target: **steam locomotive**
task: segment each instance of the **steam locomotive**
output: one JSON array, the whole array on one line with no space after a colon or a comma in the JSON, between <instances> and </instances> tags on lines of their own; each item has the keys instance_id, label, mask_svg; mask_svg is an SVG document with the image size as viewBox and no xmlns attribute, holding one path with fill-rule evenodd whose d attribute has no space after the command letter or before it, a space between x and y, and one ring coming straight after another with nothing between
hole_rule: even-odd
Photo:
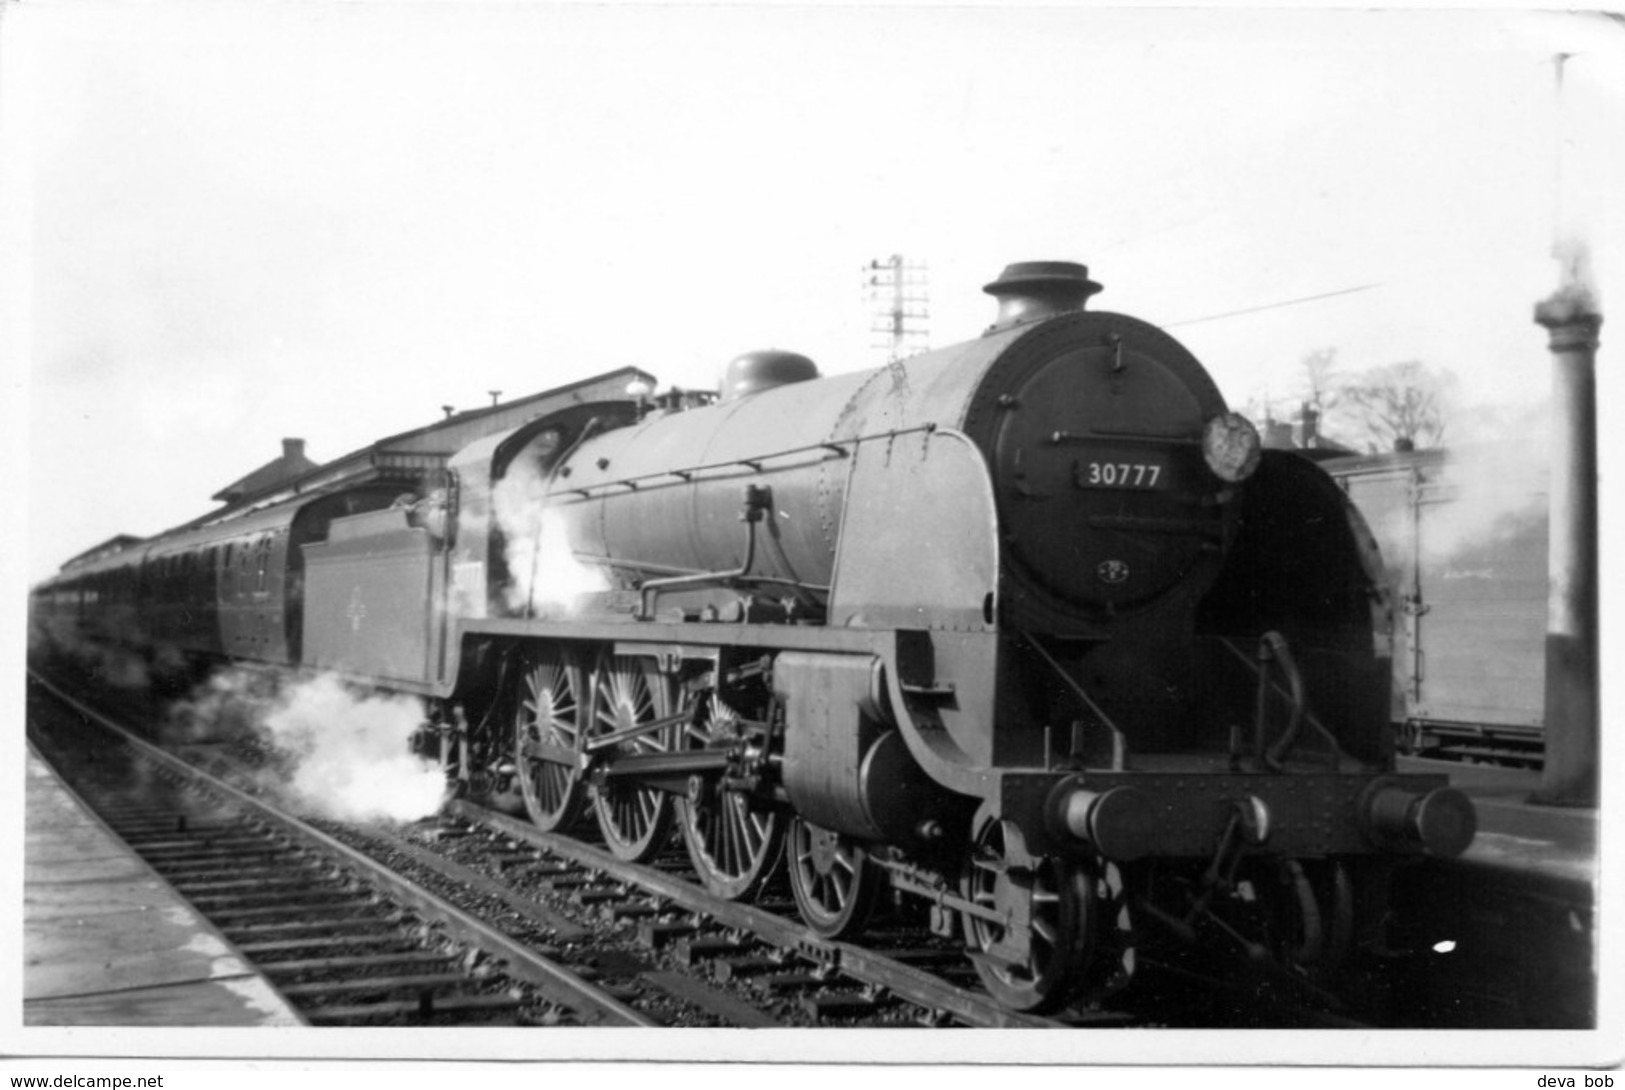
<instances>
[{"instance_id":1,"label":"steam locomotive","mask_svg":"<svg viewBox=\"0 0 1625 1090\"><path fill-rule=\"evenodd\" d=\"M1288 452L1266 451L1187 349L1148 322L1084 308L1100 286L1069 261L1012 264L989 286L999 312L982 337L866 371L822 377L806 356L769 350L735 360L719 394L672 393L573 404L473 442L414 480L329 486L200 523L70 567L35 591L35 612L88 636L200 661L231 659L342 673L362 683L422 695L430 711L419 741L464 792L517 799L544 830L596 829L617 857L647 860L678 831L702 881L723 897L750 898L783 871L805 924L824 937L857 936L880 899L963 941L987 989L1011 1009L1040 1010L1125 987L1143 956L1167 946L1238 956L1320 978L1381 943L1385 874L1397 859L1460 854L1475 835L1473 806L1441 776L1396 774L1388 725L1392 617L1374 541L1342 492L1320 468Z\"/></svg>"}]
</instances>

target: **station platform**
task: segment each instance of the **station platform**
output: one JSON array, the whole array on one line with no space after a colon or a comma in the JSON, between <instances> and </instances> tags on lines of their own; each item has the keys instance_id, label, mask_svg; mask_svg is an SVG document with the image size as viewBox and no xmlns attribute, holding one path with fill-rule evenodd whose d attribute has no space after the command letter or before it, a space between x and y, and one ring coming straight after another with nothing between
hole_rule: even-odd
<instances>
[{"instance_id":1,"label":"station platform","mask_svg":"<svg viewBox=\"0 0 1625 1090\"><path fill-rule=\"evenodd\" d=\"M1591 1029L1597 1025L1598 951L1595 908L1598 879L1598 811L1533 804L1528 797L1542 785L1539 772L1401 758L1400 771L1443 772L1473 800L1478 816L1478 835L1462 857L1402 869L1394 878L1393 905L1405 924L1395 936L1396 945L1426 953L1403 986L1410 1004L1405 1024L1421 1027Z\"/></svg>"},{"instance_id":2,"label":"station platform","mask_svg":"<svg viewBox=\"0 0 1625 1090\"><path fill-rule=\"evenodd\" d=\"M27 761L24 864L23 1019L26 1026L293 1026L305 1023L274 988L227 941L80 802L30 746Z\"/></svg>"},{"instance_id":3,"label":"station platform","mask_svg":"<svg viewBox=\"0 0 1625 1090\"><path fill-rule=\"evenodd\" d=\"M1598 810L1535 805L1528 800L1542 785L1539 771L1400 757L1400 771L1447 773L1453 785L1471 797L1478 815L1478 833L1470 849L1457 861L1465 866L1526 872L1534 880L1595 885L1598 841Z\"/></svg>"}]
</instances>

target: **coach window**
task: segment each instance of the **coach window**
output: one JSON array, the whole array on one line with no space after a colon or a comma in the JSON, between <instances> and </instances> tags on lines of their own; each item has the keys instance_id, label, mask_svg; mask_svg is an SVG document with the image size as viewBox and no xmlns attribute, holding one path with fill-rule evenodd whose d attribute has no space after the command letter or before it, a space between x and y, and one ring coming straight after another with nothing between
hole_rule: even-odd
<instances>
[{"instance_id":1,"label":"coach window","mask_svg":"<svg viewBox=\"0 0 1625 1090\"><path fill-rule=\"evenodd\" d=\"M256 550L256 563L257 569L255 589L257 593L262 593L266 590L267 578L268 560L271 542L268 536L260 541Z\"/></svg>"}]
</instances>

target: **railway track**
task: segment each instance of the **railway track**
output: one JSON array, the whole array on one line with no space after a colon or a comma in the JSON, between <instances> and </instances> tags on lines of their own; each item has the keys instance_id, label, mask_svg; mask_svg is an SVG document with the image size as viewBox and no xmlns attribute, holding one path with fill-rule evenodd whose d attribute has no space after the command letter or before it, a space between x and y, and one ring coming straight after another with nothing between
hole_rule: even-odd
<instances>
[{"instance_id":1,"label":"railway track","mask_svg":"<svg viewBox=\"0 0 1625 1090\"><path fill-rule=\"evenodd\" d=\"M747 904L715 898L695 882L685 852L676 845L647 865L631 864L579 839L541 831L529 823L466 801L448 803L439 819L394 833L367 829L374 853L435 858L436 865L458 867L471 888L495 887L533 904L547 904L598 934L596 941L613 959L642 967L638 986L662 987L724 1008L759 1007L772 1021L735 1024L810 1026L956 1026L1022 1028L1128 1028L1162 1026L1235 1025L1287 1028L1368 1028L1304 981L1250 972L1217 976L1194 967L1158 961L1146 965L1144 982L1117 1008L1077 1007L1045 1018L1002 1010L981 990L962 948L902 919L881 915L856 944L822 939L801 924L787 895Z\"/></svg>"},{"instance_id":2,"label":"railway track","mask_svg":"<svg viewBox=\"0 0 1625 1090\"><path fill-rule=\"evenodd\" d=\"M39 677L30 681L97 733L66 743L30 722L38 747L110 827L232 940L311 1022L321 1024L414 1023L772 1026L821 1025L936 1025L1048 1027L1127 1024L1128 1016L1098 1012L1056 1020L1003 1011L990 998L939 974L944 970L970 975L958 948L923 945L906 931L889 952L823 940L797 923L763 909L719 900L681 878L680 850L669 857L667 868L628 865L595 848L465 802L450 803L441 818L394 830L304 820L232 783L233 762L217 748L191 746L190 760L154 745ZM207 772L195 760L201 750L216 770Z\"/></svg>"},{"instance_id":3,"label":"railway track","mask_svg":"<svg viewBox=\"0 0 1625 1090\"><path fill-rule=\"evenodd\" d=\"M716 898L695 881L685 853L676 845L649 864L630 864L595 846L463 800L449 802L435 818L395 827L305 821L239 787L254 771L241 752L219 745L154 746L40 679L30 679L159 772L160 790L143 790L139 803L86 801L317 1023L433 1022L531 1025L1104 1027L1204 1024L1214 1009L1250 1003L1269 1025L1360 1026L1335 1010L1271 1000L1249 984L1177 973L1177 990L1153 989L1150 1001L1119 1009L1077 1008L1044 1018L1004 1010L981 990L961 947L904 921L882 919L858 944L826 940L802 925L788 899L747 904ZM91 744L99 756L88 773L72 771L74 746L55 745L66 778L92 783L118 767L111 742ZM1205 993L1202 1022L1180 1019L1176 996Z\"/></svg>"},{"instance_id":4,"label":"railway track","mask_svg":"<svg viewBox=\"0 0 1625 1090\"><path fill-rule=\"evenodd\" d=\"M407 876L392 870L296 817L132 735L113 721L31 675L28 735L90 809L227 936L312 1024L655 1025L659 1022ZM47 728L34 698L41 689L77 717L83 732L70 740Z\"/></svg>"},{"instance_id":5,"label":"railway track","mask_svg":"<svg viewBox=\"0 0 1625 1090\"><path fill-rule=\"evenodd\" d=\"M1042 1018L1005 1011L983 993L955 981L975 979L961 949L904 926L867 933L865 946L823 939L783 913L794 912L788 900L757 906L715 898L693 881L684 852L676 847L649 865L631 864L580 840L540 831L527 823L465 801L448 804L435 838L475 866L494 867L538 898L561 900L595 916L647 957L665 955L678 963L688 980L677 983L666 970L661 977L684 992L724 989L731 1002L764 1002L779 1024L840 1024L1052 1028L1073 1025L1125 1025L1133 1020L1122 1012L1079 1012L1062 1018ZM391 838L399 850L423 852L422 842L408 836Z\"/></svg>"}]
</instances>

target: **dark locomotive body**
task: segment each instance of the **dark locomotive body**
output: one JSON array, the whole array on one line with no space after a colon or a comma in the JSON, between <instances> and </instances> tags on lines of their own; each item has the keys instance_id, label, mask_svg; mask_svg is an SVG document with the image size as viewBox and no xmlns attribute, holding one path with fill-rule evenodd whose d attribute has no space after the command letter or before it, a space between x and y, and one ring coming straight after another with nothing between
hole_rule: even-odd
<instances>
[{"instance_id":1,"label":"dark locomotive body","mask_svg":"<svg viewBox=\"0 0 1625 1090\"><path fill-rule=\"evenodd\" d=\"M999 321L980 339L861 373L822 378L802 356L763 352L737 362L721 396L579 404L469 445L407 505L376 503L303 541L294 608L301 625L255 654L225 641L186 649L329 669L433 699L425 740L469 792L519 795L534 821L552 830L594 819L611 851L633 860L654 854L675 822L704 881L724 896L752 896L784 862L801 915L823 935L855 934L881 891L963 936L990 991L1013 1007L1034 1008L1123 985L1141 948L1184 943L1321 973L1377 935L1382 866L1394 856L1459 853L1473 836L1472 807L1439 777L1395 775L1387 722L1392 618L1373 541L1339 489L1316 467L1289 454L1264 453L1194 358L1162 331L1129 317L1082 310L1095 286L1078 265L1014 265L988 290L1001 299ZM270 518L298 526L303 506ZM223 595L200 616L227 616Z\"/></svg>"}]
</instances>

